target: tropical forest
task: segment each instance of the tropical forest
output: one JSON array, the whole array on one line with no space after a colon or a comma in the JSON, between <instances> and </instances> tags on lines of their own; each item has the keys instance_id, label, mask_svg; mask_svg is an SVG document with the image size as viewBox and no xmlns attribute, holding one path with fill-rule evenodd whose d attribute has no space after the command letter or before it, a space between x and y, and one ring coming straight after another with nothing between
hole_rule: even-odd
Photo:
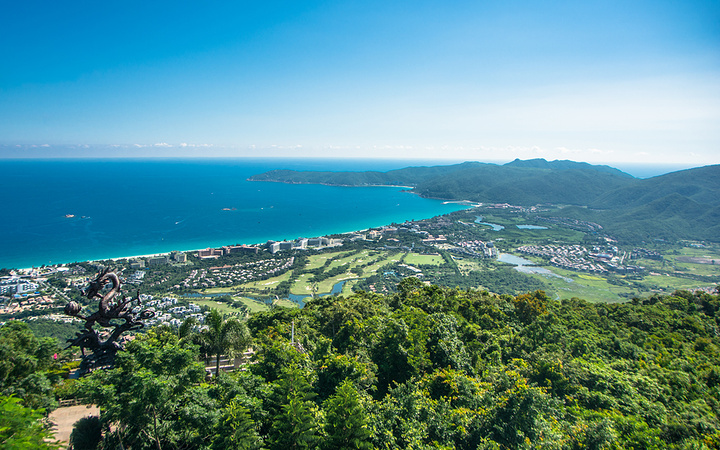
<instances>
[{"instance_id":1,"label":"tropical forest","mask_svg":"<svg viewBox=\"0 0 720 450\"><path fill-rule=\"evenodd\" d=\"M74 448L195 449L382 448L445 449L720 448L720 295L696 291L636 298L626 303L590 303L580 299L551 300L542 290L515 296L429 285L411 276L400 282L395 293L386 295L361 291L349 295L309 299L303 309L275 307L242 321L213 309L200 329L190 319L177 328L158 326L137 334L119 354L114 369L98 370L78 380L67 376L78 363L51 338L37 338L24 322L12 321L0 328L0 408L0 440L5 448L54 448L50 435L39 419L67 399L99 406L100 415L77 421L70 440ZM206 371L206 367L220 366L220 355L251 354L234 371Z\"/></svg>"}]
</instances>

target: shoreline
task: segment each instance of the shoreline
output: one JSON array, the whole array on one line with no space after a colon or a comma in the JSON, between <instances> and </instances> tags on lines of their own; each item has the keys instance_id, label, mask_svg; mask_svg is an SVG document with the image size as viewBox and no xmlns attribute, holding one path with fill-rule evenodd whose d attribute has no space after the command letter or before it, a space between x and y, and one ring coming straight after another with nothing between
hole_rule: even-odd
<instances>
[{"instance_id":1,"label":"shoreline","mask_svg":"<svg viewBox=\"0 0 720 450\"><path fill-rule=\"evenodd\" d=\"M218 248L223 246L234 245L263 246L262 242L256 242L251 244L223 244L219 246L212 246L183 250L182 249L163 252L158 252L134 255L105 258L98 258L82 260L78 260L71 262L51 264L45 264L44 267L61 267L83 262L88 263L95 263L105 261L113 261L126 260L159 256L168 255L174 252L189 253L198 252L210 248ZM349 231L334 233L326 233L326 235L331 234L345 235L350 234L366 232L374 228L380 228L390 226L390 224L386 224L378 226L362 228ZM443 204L451 204L466 205L468 209L480 206L483 204L467 200L460 200L458 201L443 201ZM36 270L42 266L36 266L37 267L12 268L9 270L28 271ZM421 220L425 220L441 216L440 214ZM309 238L319 237L323 237L322 236L313 236ZM269 239L278 242L282 242L274 239Z\"/></svg>"},{"instance_id":2,"label":"shoreline","mask_svg":"<svg viewBox=\"0 0 720 450\"><path fill-rule=\"evenodd\" d=\"M292 185L319 185L331 187L352 187L350 188L359 187L391 187L396 188L415 189L416 186L398 185L376 184L342 184L334 183L312 182L296 182L292 181L272 180L256 180L251 177L246 179L246 181L251 182L264 182L285 184ZM407 192L413 193L415 192L409 191L404 191Z\"/></svg>"}]
</instances>

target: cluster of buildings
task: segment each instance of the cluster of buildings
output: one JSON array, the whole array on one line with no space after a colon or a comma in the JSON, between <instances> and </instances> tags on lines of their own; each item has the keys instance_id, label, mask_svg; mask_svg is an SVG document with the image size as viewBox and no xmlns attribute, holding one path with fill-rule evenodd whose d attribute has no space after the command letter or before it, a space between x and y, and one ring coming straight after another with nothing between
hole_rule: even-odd
<instances>
[{"instance_id":1,"label":"cluster of buildings","mask_svg":"<svg viewBox=\"0 0 720 450\"><path fill-rule=\"evenodd\" d=\"M212 267L208 269L196 269L191 271L187 277L179 284L174 286L175 289L187 288L192 289L202 289L206 288L230 286L251 281L265 277L269 277L287 270L294 264L294 257L287 258L274 258L233 265L228 265L220 267Z\"/></svg>"},{"instance_id":2,"label":"cluster of buildings","mask_svg":"<svg viewBox=\"0 0 720 450\"><path fill-rule=\"evenodd\" d=\"M663 260L663 255L655 251L650 250L642 248L634 248L631 255L631 259L643 259L641 258L656 260Z\"/></svg>"},{"instance_id":3,"label":"cluster of buildings","mask_svg":"<svg viewBox=\"0 0 720 450\"><path fill-rule=\"evenodd\" d=\"M14 276L7 276L5 277L0 277L0 295L6 296L13 295L20 296L35 292L39 286L38 284L25 278Z\"/></svg>"},{"instance_id":4,"label":"cluster of buildings","mask_svg":"<svg viewBox=\"0 0 720 450\"><path fill-rule=\"evenodd\" d=\"M193 317L202 325L205 316L198 305L191 303L187 306L176 306L178 299L171 297L164 297L160 299L154 299L152 295L140 294L141 305L135 306L134 312L138 312L142 309L146 309L155 311L155 317L143 321L147 326L162 325L166 324L175 327L179 327L186 318Z\"/></svg>"},{"instance_id":5,"label":"cluster of buildings","mask_svg":"<svg viewBox=\"0 0 720 450\"><path fill-rule=\"evenodd\" d=\"M592 261L587 258L588 252L585 247L578 245L568 245L564 246L554 245L526 245L518 248L519 252L526 254L548 258L551 264L557 267L578 271L582 271L600 273L608 272L608 270L600 264Z\"/></svg>"},{"instance_id":6,"label":"cluster of buildings","mask_svg":"<svg viewBox=\"0 0 720 450\"><path fill-rule=\"evenodd\" d=\"M257 254L259 250L258 246L237 245L235 246L225 246L218 248L210 248L202 250L199 250L197 255L199 259L210 259L237 254Z\"/></svg>"},{"instance_id":7,"label":"cluster of buildings","mask_svg":"<svg viewBox=\"0 0 720 450\"><path fill-rule=\"evenodd\" d=\"M517 248L521 253L548 258L551 264L555 266L571 270L599 273L615 272L622 273L631 273L643 271L644 267L629 265L623 265L624 255L618 256L620 252L617 247L612 247L604 249L599 247L594 247L592 253L580 245L567 245L563 246L557 245L527 245Z\"/></svg>"},{"instance_id":8,"label":"cluster of buildings","mask_svg":"<svg viewBox=\"0 0 720 450\"><path fill-rule=\"evenodd\" d=\"M477 258L485 258L487 259L496 258L498 253L496 248L493 242L488 242L477 240L469 240L455 243L455 247L449 250L454 253L465 255Z\"/></svg>"},{"instance_id":9,"label":"cluster of buildings","mask_svg":"<svg viewBox=\"0 0 720 450\"><path fill-rule=\"evenodd\" d=\"M133 269L142 269L142 268L169 264L170 262L183 263L187 261L187 257L185 253L178 251L174 251L168 254L153 255L143 259L137 259L130 261L130 267Z\"/></svg>"},{"instance_id":10,"label":"cluster of buildings","mask_svg":"<svg viewBox=\"0 0 720 450\"><path fill-rule=\"evenodd\" d=\"M267 241L267 247L270 252L274 254L280 251L296 250L301 249L299 250L310 248L319 248L342 245L343 241L342 239L333 239L325 237L318 237L314 238L300 238L293 241Z\"/></svg>"},{"instance_id":11,"label":"cluster of buildings","mask_svg":"<svg viewBox=\"0 0 720 450\"><path fill-rule=\"evenodd\" d=\"M54 308L58 305L55 305L56 301L52 296L37 296L30 298L16 298L0 305L0 314L17 314L24 311L32 310L33 311Z\"/></svg>"},{"instance_id":12,"label":"cluster of buildings","mask_svg":"<svg viewBox=\"0 0 720 450\"><path fill-rule=\"evenodd\" d=\"M428 234L426 238L422 239L423 244L430 244L443 243L447 242L447 238L443 235L442 234L435 236Z\"/></svg>"}]
</instances>

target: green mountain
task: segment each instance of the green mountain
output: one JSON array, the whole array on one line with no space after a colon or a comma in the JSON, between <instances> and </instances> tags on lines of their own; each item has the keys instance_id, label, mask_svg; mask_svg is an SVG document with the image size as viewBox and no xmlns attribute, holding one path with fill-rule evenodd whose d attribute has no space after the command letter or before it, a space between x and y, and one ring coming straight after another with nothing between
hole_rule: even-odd
<instances>
[{"instance_id":1,"label":"green mountain","mask_svg":"<svg viewBox=\"0 0 720 450\"><path fill-rule=\"evenodd\" d=\"M656 239L698 239L716 241L720 239L720 164L679 171L647 179L638 179L613 167L568 161L547 161L543 159L517 160L501 165L472 162L448 166L412 167L386 172L302 172L286 170L273 171L251 177L252 181L270 181L290 183L308 183L351 186L384 185L412 186L414 192L425 197L452 200L467 200L486 203L508 203L526 206L545 204L569 205L562 210L562 215L600 223L611 234L629 241Z\"/></svg>"},{"instance_id":2,"label":"green mountain","mask_svg":"<svg viewBox=\"0 0 720 450\"><path fill-rule=\"evenodd\" d=\"M618 189L629 186L634 180L632 177L611 173L605 171L585 168L548 168L482 165L484 166L469 166L448 176L437 177L419 182L414 191L423 196L436 198L466 200L481 202L505 202L523 205L534 205L540 203L552 203L586 205L597 198L599 193L607 189Z\"/></svg>"},{"instance_id":3,"label":"green mountain","mask_svg":"<svg viewBox=\"0 0 720 450\"><path fill-rule=\"evenodd\" d=\"M585 205L594 200L605 190L626 187L634 180L632 176L613 168L569 161L554 161L536 160L524 161L516 160L504 165L469 162L449 166L412 167L384 172L369 171L363 172L326 172L275 170L250 177L250 181L268 181L298 184L319 184L349 186L393 185L412 186L416 193L426 197L484 202L506 202L529 205L540 203L564 203Z\"/></svg>"},{"instance_id":4,"label":"green mountain","mask_svg":"<svg viewBox=\"0 0 720 450\"><path fill-rule=\"evenodd\" d=\"M632 176L615 168L605 165L593 165L583 162L578 162L567 160L563 160L547 161L541 158L535 158L537 159L525 160L516 159L509 163L505 164L505 166L516 167L554 169L566 170L569 169L583 169L599 171L632 178Z\"/></svg>"},{"instance_id":5,"label":"green mountain","mask_svg":"<svg viewBox=\"0 0 720 450\"><path fill-rule=\"evenodd\" d=\"M594 221L603 225L609 233L627 240L678 239L696 239L714 241L720 240L720 165L714 165L680 171L644 180L636 180L629 186L604 192L584 210L577 208L565 208L564 215Z\"/></svg>"},{"instance_id":6,"label":"green mountain","mask_svg":"<svg viewBox=\"0 0 720 450\"><path fill-rule=\"evenodd\" d=\"M643 180L639 180L624 189L607 190L600 195L590 206L594 208L611 208L632 206L637 207L674 195L678 195L701 204L720 204L720 199L717 195L720 191L720 165L707 166L679 171Z\"/></svg>"},{"instance_id":7,"label":"green mountain","mask_svg":"<svg viewBox=\"0 0 720 450\"><path fill-rule=\"evenodd\" d=\"M415 186L419 183L434 178L448 176L458 171L477 166L493 166L495 165L473 162L465 162L465 163L447 166L411 167L383 172L372 171L356 172L299 171L289 170L274 170L250 177L249 181L266 181L296 184L320 184L338 186L372 186L383 185L406 186Z\"/></svg>"}]
</instances>

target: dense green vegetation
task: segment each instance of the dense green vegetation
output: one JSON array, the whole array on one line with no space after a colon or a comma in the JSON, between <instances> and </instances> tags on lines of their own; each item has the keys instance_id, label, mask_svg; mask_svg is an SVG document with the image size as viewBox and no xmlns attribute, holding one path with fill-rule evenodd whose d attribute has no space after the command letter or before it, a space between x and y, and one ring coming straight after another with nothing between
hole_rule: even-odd
<instances>
[{"instance_id":1,"label":"dense green vegetation","mask_svg":"<svg viewBox=\"0 0 720 450\"><path fill-rule=\"evenodd\" d=\"M424 284L416 278L406 278L391 296L359 292L346 297L322 297L309 301L304 309L277 308L253 315L246 323L253 337L254 361L243 370L207 379L202 357L229 349L222 342L223 333L239 330L237 322L213 312L210 330L192 332L191 323L180 330L154 328L130 341L119 355L116 369L98 371L78 382L62 381L61 363L53 360L54 342L35 338L25 324L12 321L0 328L0 346L6 363L2 395L14 394L21 402L3 399L32 436L42 432L32 408L52 404L52 384L57 395L72 395L101 406L100 421L83 421L75 437L93 440L102 432L101 448L443 448L447 449L504 448L720 448L720 296L684 291L617 304L592 304L579 299L552 301L541 291L514 296ZM289 341L292 324L295 328L295 343ZM27 389L40 384L48 389Z\"/></svg>"},{"instance_id":2,"label":"dense green vegetation","mask_svg":"<svg viewBox=\"0 0 720 450\"><path fill-rule=\"evenodd\" d=\"M106 448L121 444L139 448L546 448L720 448L720 337L720 297L679 291L674 296L657 296L624 304L592 304L576 299L556 303L539 291L514 297L478 291L428 286L411 277L401 283L396 294L385 296L361 292L348 297L318 298L302 309L277 309L254 315L247 323L255 339L256 361L249 369L206 382L197 347L167 329L154 329L130 343L115 369L95 373L81 382L80 394L101 406L104 433ZM292 321L300 345L292 345L289 338Z\"/></svg>"}]
</instances>

